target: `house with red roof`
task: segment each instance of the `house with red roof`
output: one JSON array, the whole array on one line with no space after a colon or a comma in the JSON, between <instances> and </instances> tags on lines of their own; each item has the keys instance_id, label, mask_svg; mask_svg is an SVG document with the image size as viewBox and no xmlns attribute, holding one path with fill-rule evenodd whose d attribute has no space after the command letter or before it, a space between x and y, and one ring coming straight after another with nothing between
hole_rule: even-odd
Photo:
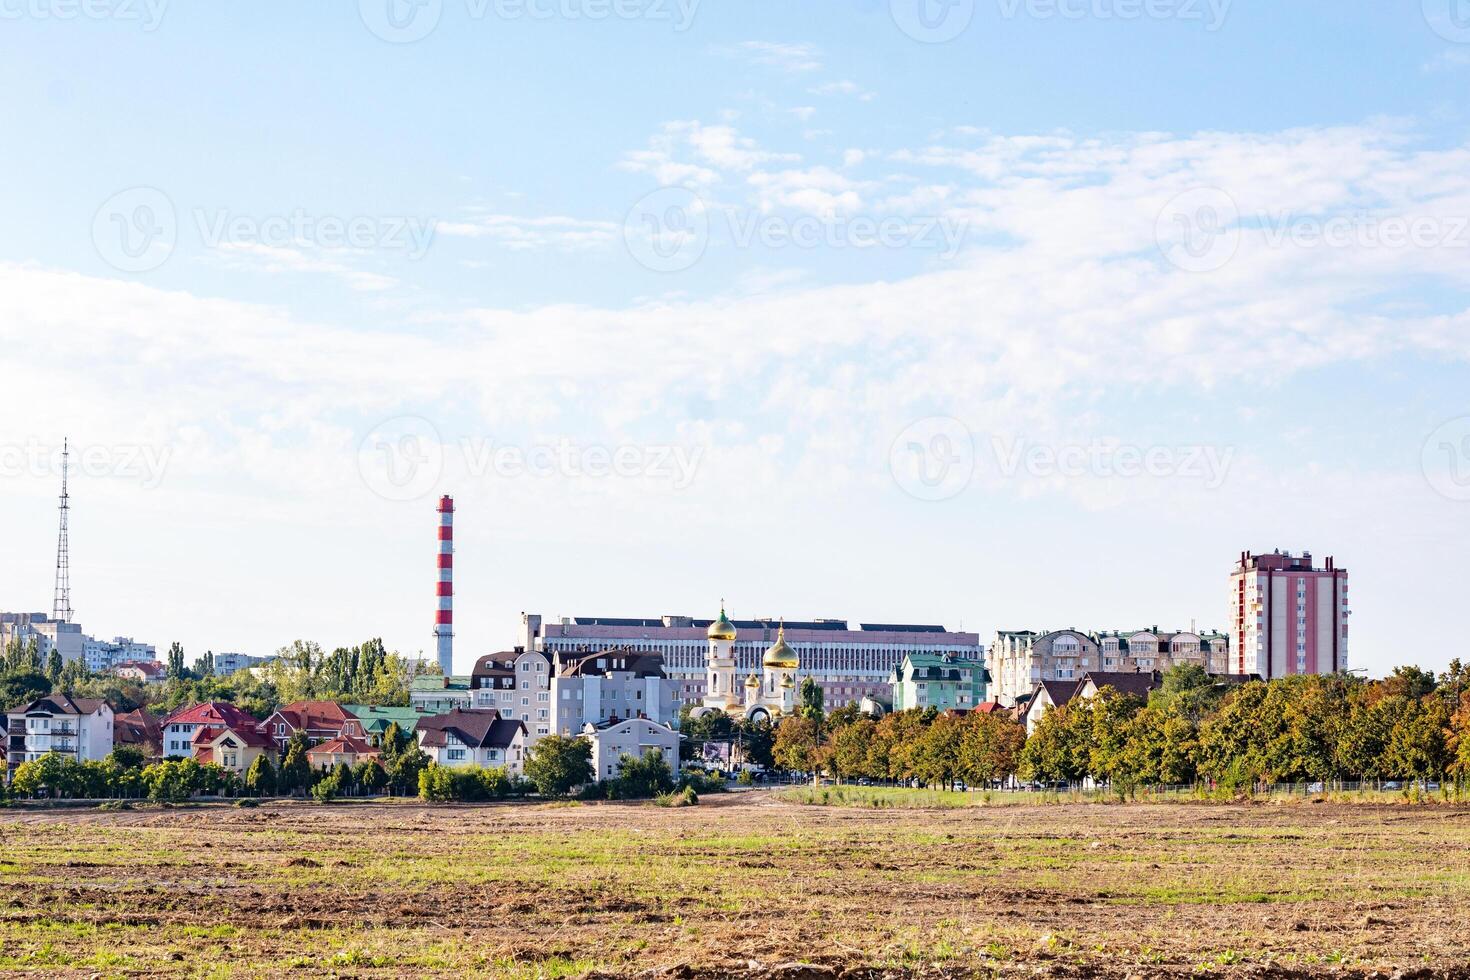
<instances>
[{"instance_id":1,"label":"house with red roof","mask_svg":"<svg viewBox=\"0 0 1470 980\"><path fill-rule=\"evenodd\" d=\"M260 755L274 756L276 743L260 729L252 717L249 725L206 727L198 731L194 740L194 758L202 764L214 764L243 776Z\"/></svg>"},{"instance_id":2,"label":"house with red roof","mask_svg":"<svg viewBox=\"0 0 1470 980\"><path fill-rule=\"evenodd\" d=\"M503 717L494 709L455 709L442 714L420 718L416 732L420 747L433 762L446 766L478 765L505 768L512 774L520 774L527 740L527 729L524 722Z\"/></svg>"},{"instance_id":3,"label":"house with red roof","mask_svg":"<svg viewBox=\"0 0 1470 980\"><path fill-rule=\"evenodd\" d=\"M312 767L322 769L334 767L339 763L345 763L350 766L356 765L362 759L378 759L381 751L365 739L357 736L343 735L318 744L307 751L307 757Z\"/></svg>"},{"instance_id":4,"label":"house with red roof","mask_svg":"<svg viewBox=\"0 0 1470 980\"><path fill-rule=\"evenodd\" d=\"M304 731L311 747L346 735L361 739L365 736L362 724L354 715L335 702L315 700L294 702L279 708L261 724L261 730L274 740L278 752L284 753L288 741L295 732Z\"/></svg>"},{"instance_id":5,"label":"house with red roof","mask_svg":"<svg viewBox=\"0 0 1470 980\"><path fill-rule=\"evenodd\" d=\"M118 678L136 681L142 683L162 683L166 678L166 672L164 666L155 661L147 661L138 660L119 662L113 666L111 673Z\"/></svg>"},{"instance_id":6,"label":"house with red roof","mask_svg":"<svg viewBox=\"0 0 1470 980\"><path fill-rule=\"evenodd\" d=\"M228 702L207 702L178 710L164 719L162 726L164 743L162 749L164 757L189 757L194 755L194 739L197 732L205 727L258 727L259 721L252 715Z\"/></svg>"},{"instance_id":7,"label":"house with red roof","mask_svg":"<svg viewBox=\"0 0 1470 980\"><path fill-rule=\"evenodd\" d=\"M140 709L116 715L114 721L113 737L115 746L129 746L139 749L149 761L162 759L163 733L160 719L145 708Z\"/></svg>"}]
</instances>

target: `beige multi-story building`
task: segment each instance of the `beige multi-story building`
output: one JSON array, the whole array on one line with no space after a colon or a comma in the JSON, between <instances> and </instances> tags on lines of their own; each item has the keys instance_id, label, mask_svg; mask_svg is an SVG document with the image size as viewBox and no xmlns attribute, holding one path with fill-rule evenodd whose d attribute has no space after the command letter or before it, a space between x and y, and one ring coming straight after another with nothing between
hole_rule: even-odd
<instances>
[{"instance_id":1,"label":"beige multi-story building","mask_svg":"<svg viewBox=\"0 0 1470 980\"><path fill-rule=\"evenodd\" d=\"M1085 632L1073 629L1053 631L998 631L986 657L992 680L991 696L1009 707L1032 693L1044 681L1079 681L1089 672L1124 673L1162 672L1177 664L1192 663L1212 674L1227 674L1229 667L1229 639L1222 633L1172 632L1153 627L1136 631Z\"/></svg>"}]
</instances>

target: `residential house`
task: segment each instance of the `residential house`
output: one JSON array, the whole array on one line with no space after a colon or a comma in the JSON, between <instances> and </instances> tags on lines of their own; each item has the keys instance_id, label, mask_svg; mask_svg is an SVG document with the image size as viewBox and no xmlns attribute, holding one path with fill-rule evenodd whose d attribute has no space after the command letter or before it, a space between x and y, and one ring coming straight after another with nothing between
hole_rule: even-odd
<instances>
[{"instance_id":1,"label":"residential house","mask_svg":"<svg viewBox=\"0 0 1470 980\"><path fill-rule=\"evenodd\" d=\"M679 743L682 736L670 726L644 718L632 718L624 720L614 720L597 724L587 723L579 735L592 743L592 762L595 776L598 780L616 778L619 763L624 756L640 757L650 750L658 751L673 772L677 772L679 767Z\"/></svg>"},{"instance_id":2,"label":"residential house","mask_svg":"<svg viewBox=\"0 0 1470 980\"><path fill-rule=\"evenodd\" d=\"M413 707L360 705L343 705L344 709L360 722L363 738L374 747L381 747L383 736L390 724L396 723L402 732L411 737L415 731L419 719L426 716L425 712Z\"/></svg>"},{"instance_id":3,"label":"residential house","mask_svg":"<svg viewBox=\"0 0 1470 980\"><path fill-rule=\"evenodd\" d=\"M121 679L132 680L141 683L160 683L166 680L166 672L163 665L155 661L134 660L136 661L122 661L112 667L111 673Z\"/></svg>"},{"instance_id":4,"label":"residential house","mask_svg":"<svg viewBox=\"0 0 1470 980\"><path fill-rule=\"evenodd\" d=\"M1151 691L1162 687L1162 674L1156 670L1146 673L1124 672L1089 672L1083 679L1078 688L1076 696L1086 699L1094 698L1104 687L1110 687L1120 694L1132 696L1146 700Z\"/></svg>"},{"instance_id":5,"label":"residential house","mask_svg":"<svg viewBox=\"0 0 1470 980\"><path fill-rule=\"evenodd\" d=\"M1021 719L1027 730L1028 735L1034 732L1047 712L1051 709L1068 703L1076 694L1081 681L1065 680L1044 680L1037 684L1023 710Z\"/></svg>"},{"instance_id":6,"label":"residential house","mask_svg":"<svg viewBox=\"0 0 1470 980\"><path fill-rule=\"evenodd\" d=\"M261 730L274 740L278 753L284 757L288 741L296 731L305 732L309 747L344 735L363 738L362 722L334 701L313 700L294 702L279 708L261 724Z\"/></svg>"},{"instance_id":7,"label":"residential house","mask_svg":"<svg viewBox=\"0 0 1470 980\"><path fill-rule=\"evenodd\" d=\"M194 758L202 764L212 763L243 776L260 755L275 756L275 743L267 734L260 731L257 723L249 725L209 727L201 728L194 738Z\"/></svg>"},{"instance_id":8,"label":"residential house","mask_svg":"<svg viewBox=\"0 0 1470 980\"><path fill-rule=\"evenodd\" d=\"M324 769L335 767L338 763L345 763L350 766L356 765L362 759L378 759L381 755L379 748L363 737L351 735L343 735L320 743L308 750L307 755L309 763L313 768Z\"/></svg>"},{"instance_id":9,"label":"residential house","mask_svg":"<svg viewBox=\"0 0 1470 980\"><path fill-rule=\"evenodd\" d=\"M419 719L417 731L420 747L436 763L447 766L481 765L505 768L514 775L522 771L527 741L527 731L524 722L503 717L495 710L457 708L445 713Z\"/></svg>"},{"instance_id":10,"label":"residential house","mask_svg":"<svg viewBox=\"0 0 1470 980\"><path fill-rule=\"evenodd\" d=\"M596 726L607 722L635 718L646 718L664 725L670 724L677 715L676 682L668 678L663 669L663 655L657 652L642 653L626 649L611 649L595 652L557 652L549 693L554 707L554 731L565 736L581 734L589 723Z\"/></svg>"},{"instance_id":11,"label":"residential house","mask_svg":"<svg viewBox=\"0 0 1470 980\"><path fill-rule=\"evenodd\" d=\"M259 721L247 712L228 702L206 702L181 709L166 717L162 723L163 744L162 749L164 758L184 758L194 756L194 739L197 732L205 727L254 727L259 725Z\"/></svg>"},{"instance_id":12,"label":"residential house","mask_svg":"<svg viewBox=\"0 0 1470 980\"><path fill-rule=\"evenodd\" d=\"M53 694L35 700L8 712L6 739L7 768L12 769L54 751L79 761L102 760L112 751L114 736L114 713L104 699L73 698L65 694Z\"/></svg>"},{"instance_id":13,"label":"residential house","mask_svg":"<svg viewBox=\"0 0 1470 980\"><path fill-rule=\"evenodd\" d=\"M514 650L485 656L477 660L470 677L472 703L466 706L483 709L495 708L503 717L526 722L530 743L554 730L551 688L552 666L547 654L517 646Z\"/></svg>"},{"instance_id":14,"label":"residential house","mask_svg":"<svg viewBox=\"0 0 1470 980\"><path fill-rule=\"evenodd\" d=\"M932 707L942 711L952 709L967 711L985 701L990 677L983 661L959 658L949 654L911 652L894 668L891 679L894 710L925 709Z\"/></svg>"},{"instance_id":15,"label":"residential house","mask_svg":"<svg viewBox=\"0 0 1470 980\"><path fill-rule=\"evenodd\" d=\"M438 714L458 708L470 708L472 704L471 678L462 676L429 675L413 677L410 687L410 706L428 714Z\"/></svg>"},{"instance_id":16,"label":"residential house","mask_svg":"<svg viewBox=\"0 0 1470 980\"><path fill-rule=\"evenodd\" d=\"M161 759L163 755L163 731L160 719L146 709L142 708L117 715L114 720L114 746L127 746L136 748L143 752L145 758L151 761Z\"/></svg>"}]
</instances>

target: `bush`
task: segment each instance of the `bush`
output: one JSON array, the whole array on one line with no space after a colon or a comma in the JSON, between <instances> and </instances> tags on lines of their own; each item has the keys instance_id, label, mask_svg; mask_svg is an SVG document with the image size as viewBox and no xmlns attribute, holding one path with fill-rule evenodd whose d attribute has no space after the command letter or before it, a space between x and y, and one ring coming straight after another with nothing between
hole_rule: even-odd
<instances>
[{"instance_id":1,"label":"bush","mask_svg":"<svg viewBox=\"0 0 1470 980\"><path fill-rule=\"evenodd\" d=\"M692 786L686 785L682 790L658 795L654 799L655 805L674 808L698 805L699 798Z\"/></svg>"},{"instance_id":2,"label":"bush","mask_svg":"<svg viewBox=\"0 0 1470 980\"><path fill-rule=\"evenodd\" d=\"M247 797L237 800L234 805L238 808L255 808L259 806L259 800Z\"/></svg>"},{"instance_id":3,"label":"bush","mask_svg":"<svg viewBox=\"0 0 1470 980\"><path fill-rule=\"evenodd\" d=\"M696 793L706 795L713 793L726 792L726 785L725 780L717 774L712 774L696 769L690 769L684 771L681 775L679 787L691 787ZM748 777L748 773L741 773Z\"/></svg>"},{"instance_id":4,"label":"bush","mask_svg":"<svg viewBox=\"0 0 1470 980\"><path fill-rule=\"evenodd\" d=\"M343 788L335 772L318 780L312 787L310 792L313 799L319 803L328 803L336 799Z\"/></svg>"},{"instance_id":5,"label":"bush","mask_svg":"<svg viewBox=\"0 0 1470 980\"><path fill-rule=\"evenodd\" d=\"M432 802L447 802L451 801L478 802L504 798L520 787L518 781L513 780L504 767L487 768L476 765L461 767L449 767L431 763L419 774L419 794L422 799Z\"/></svg>"},{"instance_id":6,"label":"bush","mask_svg":"<svg viewBox=\"0 0 1470 980\"><path fill-rule=\"evenodd\" d=\"M126 801L116 800L101 803L97 806L97 810L108 812L133 810L132 804Z\"/></svg>"}]
</instances>

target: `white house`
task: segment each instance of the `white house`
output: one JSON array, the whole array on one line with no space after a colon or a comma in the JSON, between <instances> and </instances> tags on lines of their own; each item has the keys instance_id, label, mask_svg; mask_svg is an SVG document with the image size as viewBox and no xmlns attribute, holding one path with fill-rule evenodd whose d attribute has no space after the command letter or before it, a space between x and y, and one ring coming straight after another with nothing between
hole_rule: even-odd
<instances>
[{"instance_id":1,"label":"white house","mask_svg":"<svg viewBox=\"0 0 1470 980\"><path fill-rule=\"evenodd\" d=\"M102 760L112 751L114 736L114 713L104 699L74 699L64 694L52 694L8 712L7 765L11 769L53 751L81 761Z\"/></svg>"},{"instance_id":2,"label":"white house","mask_svg":"<svg viewBox=\"0 0 1470 980\"><path fill-rule=\"evenodd\" d=\"M592 742L592 764L597 779L616 778L618 765L623 756L642 757L649 749L658 750L673 771L677 772L679 764L679 742L682 736L671 727L645 718L633 718L627 720L586 725L580 735Z\"/></svg>"},{"instance_id":3,"label":"white house","mask_svg":"<svg viewBox=\"0 0 1470 980\"><path fill-rule=\"evenodd\" d=\"M501 717L498 711L456 708L446 713L419 719L416 729L420 747L433 762L446 766L466 766L505 767L511 774L518 775L522 772L527 743L527 729L522 721Z\"/></svg>"}]
</instances>

